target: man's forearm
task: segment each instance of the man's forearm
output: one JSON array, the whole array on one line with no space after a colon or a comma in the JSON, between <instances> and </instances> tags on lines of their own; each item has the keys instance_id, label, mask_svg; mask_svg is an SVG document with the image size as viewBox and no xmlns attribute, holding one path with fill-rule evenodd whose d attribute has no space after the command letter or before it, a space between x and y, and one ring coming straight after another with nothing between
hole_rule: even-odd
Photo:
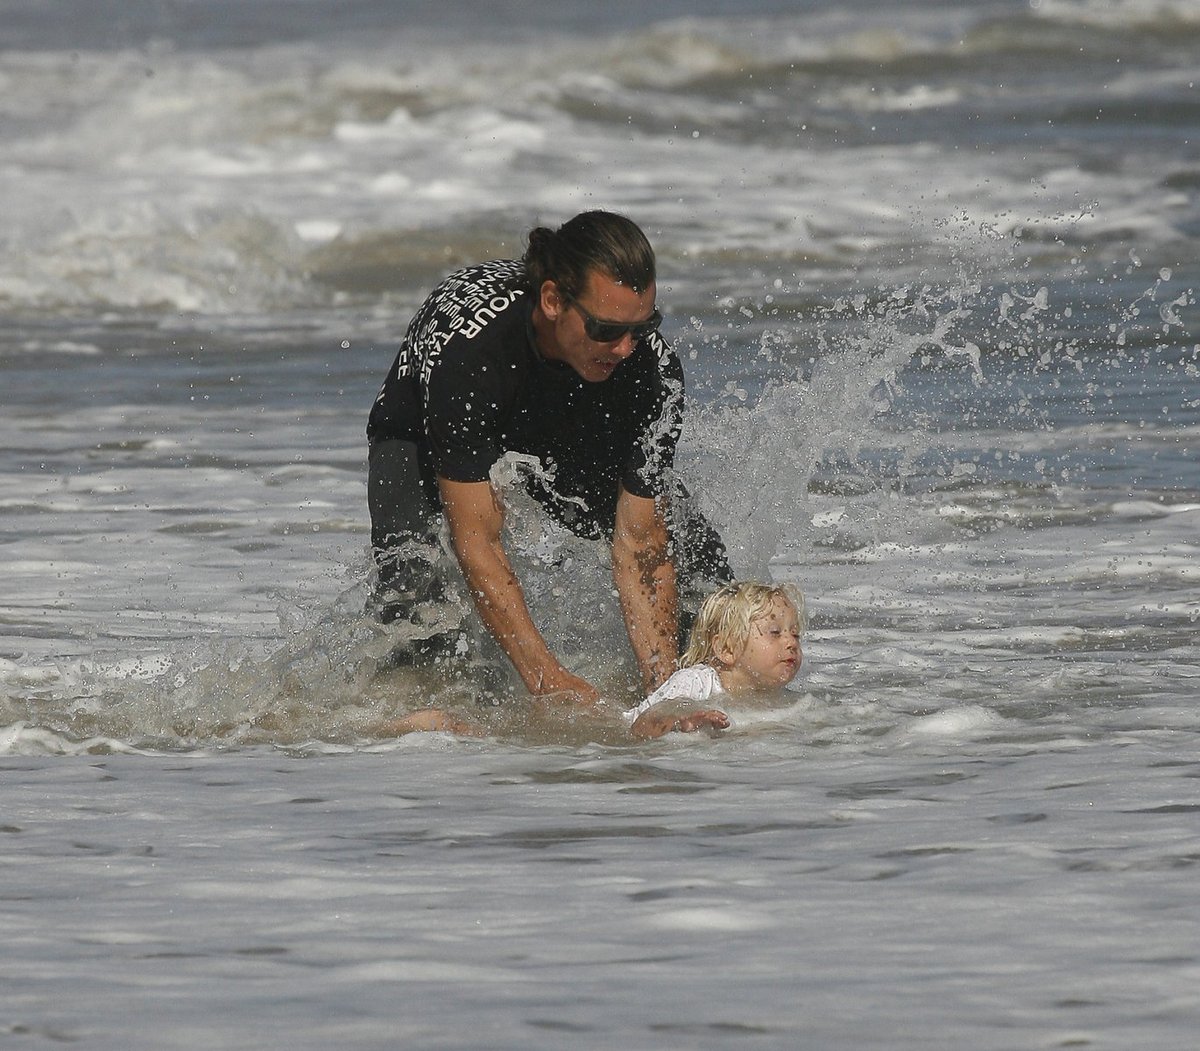
<instances>
[{"instance_id":1,"label":"man's forearm","mask_svg":"<svg viewBox=\"0 0 1200 1051\"><path fill-rule=\"evenodd\" d=\"M613 572L628 632L646 693L652 692L673 672L678 655L678 600L675 567L669 557L664 535L640 544L634 543L631 538L615 538L613 550Z\"/></svg>"},{"instance_id":2,"label":"man's forearm","mask_svg":"<svg viewBox=\"0 0 1200 1051\"><path fill-rule=\"evenodd\" d=\"M563 694L587 701L596 699L594 686L565 669L550 650L531 617L522 588L511 567L502 542L503 504L487 482L457 482L439 477L439 484L454 551L478 612L485 626L500 645L530 692L539 695Z\"/></svg>"},{"instance_id":3,"label":"man's forearm","mask_svg":"<svg viewBox=\"0 0 1200 1051\"><path fill-rule=\"evenodd\" d=\"M520 585L499 542L476 538L462 543L455 539L454 545L459 564L477 610L486 628L508 656L519 676L532 693L539 692L548 673L561 667L533 622Z\"/></svg>"}]
</instances>

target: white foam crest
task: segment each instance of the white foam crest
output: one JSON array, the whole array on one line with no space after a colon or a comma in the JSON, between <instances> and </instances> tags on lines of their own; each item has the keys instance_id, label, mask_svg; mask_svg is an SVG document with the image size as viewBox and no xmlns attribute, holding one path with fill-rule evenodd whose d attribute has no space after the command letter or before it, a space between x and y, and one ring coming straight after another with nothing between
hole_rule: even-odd
<instances>
[{"instance_id":1,"label":"white foam crest","mask_svg":"<svg viewBox=\"0 0 1200 1051\"><path fill-rule=\"evenodd\" d=\"M1086 25L1099 26L1108 29L1176 28L1200 26L1200 9L1189 0L1034 0L1030 4L1031 11L1036 17Z\"/></svg>"},{"instance_id":2,"label":"white foam crest","mask_svg":"<svg viewBox=\"0 0 1200 1051\"><path fill-rule=\"evenodd\" d=\"M1127 501L1117 501L1111 506L1114 514L1136 519L1166 517L1200 511L1200 504L1187 503L1177 504L1170 504L1162 501L1142 500L1131 500Z\"/></svg>"},{"instance_id":3,"label":"white foam crest","mask_svg":"<svg viewBox=\"0 0 1200 1051\"><path fill-rule=\"evenodd\" d=\"M673 85L712 76L749 73L761 74L811 64L854 62L883 63L936 53L947 42L956 41L971 23L971 14L949 9L933 13L910 7L899 20L891 11L846 10L831 8L770 17L709 18L693 17L664 22L649 33L643 31L616 39L608 69L617 63L627 77Z\"/></svg>"},{"instance_id":4,"label":"white foam crest","mask_svg":"<svg viewBox=\"0 0 1200 1051\"><path fill-rule=\"evenodd\" d=\"M24 690L56 685L63 681L64 676L61 668L55 665L46 665L34 666L26 665L0 657L0 682L15 689Z\"/></svg>"},{"instance_id":5,"label":"white foam crest","mask_svg":"<svg viewBox=\"0 0 1200 1051\"><path fill-rule=\"evenodd\" d=\"M950 738L967 741L994 733L1006 726L1006 719L979 705L965 705L910 719L890 735L898 744L913 743L928 739L941 739Z\"/></svg>"},{"instance_id":6,"label":"white foam crest","mask_svg":"<svg viewBox=\"0 0 1200 1051\"><path fill-rule=\"evenodd\" d=\"M734 695L724 694L711 700L703 706L717 708L729 715L731 722L730 735L746 733L756 735L768 731L788 729L807 729L812 722L824 722L826 714L812 697L799 691L794 685L763 695Z\"/></svg>"},{"instance_id":7,"label":"white foam crest","mask_svg":"<svg viewBox=\"0 0 1200 1051\"><path fill-rule=\"evenodd\" d=\"M1185 584L1200 581L1200 566L1197 562L1194 545L1180 545L1176 551L1145 551L1141 544L1122 545L1111 542L1104 550L1091 557L1079 559L1064 572L1072 579L1096 579L1114 581L1133 579L1142 580L1150 573L1160 582L1170 581Z\"/></svg>"},{"instance_id":8,"label":"white foam crest","mask_svg":"<svg viewBox=\"0 0 1200 1051\"><path fill-rule=\"evenodd\" d=\"M773 915L763 911L732 906L726 903L715 903L711 905L697 905L684 908L675 907L661 908L648 915L647 921L651 926L665 930L679 930L715 934L759 931L773 927L777 921Z\"/></svg>"},{"instance_id":9,"label":"white foam crest","mask_svg":"<svg viewBox=\"0 0 1200 1051\"><path fill-rule=\"evenodd\" d=\"M941 108L958 103L962 98L962 91L952 88L934 88L924 84L902 90L878 90L870 86L855 86L836 93L836 97L852 107L865 112L880 112L889 113Z\"/></svg>"},{"instance_id":10,"label":"white foam crest","mask_svg":"<svg viewBox=\"0 0 1200 1051\"><path fill-rule=\"evenodd\" d=\"M80 199L68 223L31 221L22 235L10 237L11 264L24 270L16 281L0 273L0 295L29 307L91 306L98 303L119 308L172 307L189 312L222 313L246 304L298 299L302 285L299 262L302 258L293 230L231 203L214 211L191 212L162 200L106 202L102 191L89 204Z\"/></svg>"},{"instance_id":11,"label":"white foam crest","mask_svg":"<svg viewBox=\"0 0 1200 1051\"><path fill-rule=\"evenodd\" d=\"M351 245L369 235L453 226L480 213L501 214L562 213L593 199L589 173L604 172L604 195L613 205L648 214L668 233L660 252L702 258L737 250L846 267L884 247L999 250L978 227L1006 235L1027 229L1048 241L1137 234L1153 244L1176 236L1177 208L1163 197L1155 174L1084 170L1069 164L1048 173L1041 158L995 161L922 143L879 147L823 150L709 133L714 124L744 125L742 101L722 93L675 90L690 78L782 62L790 55L921 50L936 20L910 13L890 35L857 34L847 15L799 29L787 19L732 30L728 20L672 25L601 44L548 37L534 55L500 43L496 47L364 49L356 54L300 47L202 55L165 52L14 57L12 111L37 115L21 125L0 175L0 189L12 202L0 271L0 297L9 303L45 309L88 304L225 313L276 304L310 303L329 289L311 280L309 250L343 238ZM919 86L882 99L885 107L943 104ZM951 233L935 221L959 209L975 233ZM629 59L616 71L604 59L608 45ZM651 91L635 71L667 81ZM598 92L610 115L592 118ZM1080 209L1080 201L1103 200L1104 209Z\"/></svg>"},{"instance_id":12,"label":"white foam crest","mask_svg":"<svg viewBox=\"0 0 1200 1051\"><path fill-rule=\"evenodd\" d=\"M54 339L50 340L26 340L12 348L20 352L39 355L44 354L59 354L71 356L84 356L89 357L98 355L102 352L100 347L93 343L88 343L71 340Z\"/></svg>"},{"instance_id":13,"label":"white foam crest","mask_svg":"<svg viewBox=\"0 0 1200 1051\"><path fill-rule=\"evenodd\" d=\"M941 659L892 644L885 644L866 648L858 652L857 659L865 663L892 668L926 672L941 669ZM871 606L886 606L890 603L886 596L881 596L879 592L869 591L867 604ZM899 595L892 595L891 604L899 608L909 603Z\"/></svg>"},{"instance_id":14,"label":"white foam crest","mask_svg":"<svg viewBox=\"0 0 1200 1051\"><path fill-rule=\"evenodd\" d=\"M78 740L23 722L18 722L0 728L0 756L70 756L124 754L151 755L159 753L135 747L119 739L103 736L90 737Z\"/></svg>"}]
</instances>

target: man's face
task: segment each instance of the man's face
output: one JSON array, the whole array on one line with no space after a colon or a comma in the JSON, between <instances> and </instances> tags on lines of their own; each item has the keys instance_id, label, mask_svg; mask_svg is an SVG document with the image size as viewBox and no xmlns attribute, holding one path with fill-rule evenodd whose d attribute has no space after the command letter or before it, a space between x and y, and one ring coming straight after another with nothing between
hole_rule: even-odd
<instances>
[{"instance_id":1,"label":"man's face","mask_svg":"<svg viewBox=\"0 0 1200 1051\"><path fill-rule=\"evenodd\" d=\"M553 322L552 346L541 348L548 358L569 364L585 382L602 382L610 378L618 366L633 353L637 342L634 333L626 332L616 341L598 342L589 337L586 328L588 314L594 321L633 325L651 319L655 309L656 287L653 283L643 292L639 293L598 271L593 271L577 297L570 298L550 282L542 290L542 310Z\"/></svg>"}]
</instances>

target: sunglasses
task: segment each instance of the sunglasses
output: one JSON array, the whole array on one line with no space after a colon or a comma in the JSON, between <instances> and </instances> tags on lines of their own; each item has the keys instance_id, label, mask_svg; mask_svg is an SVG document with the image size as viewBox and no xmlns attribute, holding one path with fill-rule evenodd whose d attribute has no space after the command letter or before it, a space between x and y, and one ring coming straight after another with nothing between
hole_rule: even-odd
<instances>
[{"instance_id":1,"label":"sunglasses","mask_svg":"<svg viewBox=\"0 0 1200 1051\"><path fill-rule=\"evenodd\" d=\"M592 315L572 296L563 292L563 297L569 305L573 305L579 312L583 319L585 332L590 340L599 343L614 343L624 338L625 334L630 334L636 342L658 330L663 319L656 306L650 317L643 321L632 323L600 320Z\"/></svg>"}]
</instances>

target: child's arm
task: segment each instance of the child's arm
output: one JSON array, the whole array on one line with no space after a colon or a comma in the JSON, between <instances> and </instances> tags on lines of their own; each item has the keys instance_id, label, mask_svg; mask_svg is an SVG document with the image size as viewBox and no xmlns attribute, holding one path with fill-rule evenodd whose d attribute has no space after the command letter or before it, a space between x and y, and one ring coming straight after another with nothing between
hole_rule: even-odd
<instances>
[{"instance_id":1,"label":"child's arm","mask_svg":"<svg viewBox=\"0 0 1200 1051\"><path fill-rule=\"evenodd\" d=\"M694 732L703 728L712 731L727 729L731 722L726 714L716 709L704 709L681 712L668 706L657 706L641 714L633 723L630 729L631 735L637 739L651 739L661 737L670 732Z\"/></svg>"}]
</instances>

